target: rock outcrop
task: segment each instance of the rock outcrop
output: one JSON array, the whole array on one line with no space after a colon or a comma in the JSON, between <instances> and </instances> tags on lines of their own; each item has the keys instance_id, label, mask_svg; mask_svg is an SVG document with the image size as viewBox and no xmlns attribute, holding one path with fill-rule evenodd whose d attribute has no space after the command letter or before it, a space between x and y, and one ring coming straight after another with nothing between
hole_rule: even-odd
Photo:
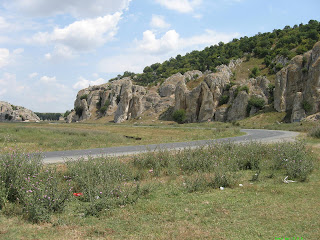
<instances>
[{"instance_id":1,"label":"rock outcrop","mask_svg":"<svg viewBox=\"0 0 320 240\"><path fill-rule=\"evenodd\" d=\"M132 118L137 118L143 115L153 116L157 117L170 108L176 110L184 109L186 112L187 122L220 121L234 121L245 118L249 113L254 114L258 109L253 106L248 110L248 102L251 96L255 96L261 98L267 105L269 96L268 86L270 82L264 77L259 77L256 79L250 79L245 86L233 85L230 80L233 75L232 71L241 64L241 60L232 60L228 66L224 65L218 66L216 73L206 72L205 74L196 70L187 72L183 74L179 73L175 74L168 78L160 85L153 87L146 88L141 86L135 85L133 80L128 77L98 86L95 86L79 91L75 104L75 109L67 118L68 122L80 121L88 119L94 116L101 117L103 116L114 115L114 123L120 123ZM197 82L197 86L190 90L189 81ZM221 99L228 99L224 103Z\"/></svg>"},{"instance_id":2,"label":"rock outcrop","mask_svg":"<svg viewBox=\"0 0 320 240\"><path fill-rule=\"evenodd\" d=\"M188 122L221 121L234 121L242 119L248 115L248 111L247 107L250 96L256 96L264 99L266 105L267 104L269 95L268 89L269 81L264 77L259 77L256 79L250 79L247 86L232 86L230 80L232 76L232 71L239 63L239 61L232 61L228 66L222 65L217 68L217 72L204 75L204 79L198 86L191 90L187 89L185 81L180 81L176 88L175 95L175 110L184 109L186 112L186 117ZM221 102L222 97L223 98L228 100L225 102Z\"/></svg>"},{"instance_id":3,"label":"rock outcrop","mask_svg":"<svg viewBox=\"0 0 320 240\"><path fill-rule=\"evenodd\" d=\"M40 119L35 113L30 110L20 106L15 106L11 104L6 102L0 101L0 121L5 121L20 122L25 121L38 122L41 120Z\"/></svg>"},{"instance_id":4,"label":"rock outcrop","mask_svg":"<svg viewBox=\"0 0 320 240\"><path fill-rule=\"evenodd\" d=\"M282 112L291 112L291 121L293 122L300 121L307 116L320 111L320 41L314 45L313 49L302 55L299 55L293 58L288 65L278 72L276 76L275 87L274 106L277 111Z\"/></svg>"}]
</instances>

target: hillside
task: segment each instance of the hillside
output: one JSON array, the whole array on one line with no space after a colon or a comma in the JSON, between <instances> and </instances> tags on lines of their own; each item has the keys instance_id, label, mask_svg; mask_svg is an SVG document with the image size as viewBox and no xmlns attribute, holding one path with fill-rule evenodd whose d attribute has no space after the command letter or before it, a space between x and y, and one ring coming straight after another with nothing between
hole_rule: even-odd
<instances>
[{"instance_id":1,"label":"hillside","mask_svg":"<svg viewBox=\"0 0 320 240\"><path fill-rule=\"evenodd\" d=\"M148 85L155 85L162 82L167 78L177 73L183 74L188 71L197 70L204 72L208 71L215 72L218 65L228 65L232 59L244 58L248 60L252 57L262 59L268 72L273 74L280 70L287 62L295 56L302 54L310 50L319 39L320 23L315 20L310 20L308 24L304 24L294 25L293 27L287 26L282 29L275 29L271 32L259 33L252 37L248 37L244 36L239 39L234 39L228 43L221 42L217 45L207 47L201 51L193 51L183 56L179 55L166 61L161 64L157 63L145 67L142 74L137 74L130 72L126 72L122 75L112 80L127 77L132 77L137 85L147 86Z\"/></svg>"},{"instance_id":2,"label":"hillside","mask_svg":"<svg viewBox=\"0 0 320 240\"><path fill-rule=\"evenodd\" d=\"M319 22L311 20L308 24L291 27L287 26L282 30L275 30L271 33L260 33L251 38L245 37L238 39L226 44L222 43L207 48L202 51L195 51L182 57L180 55L161 64L157 63L145 68L143 74L137 74L126 72L121 76L103 85L90 87L79 91L75 103L75 108L68 117L68 122L80 121L105 117L118 123L131 119L143 117L154 119L171 119L174 111L181 110L185 112L185 122L219 121L236 121L255 114L263 108L274 109L281 112L287 112L289 121L299 121L309 115L319 112L319 85L317 81L319 73L319 44L315 44L319 38L320 26Z\"/></svg>"}]
</instances>

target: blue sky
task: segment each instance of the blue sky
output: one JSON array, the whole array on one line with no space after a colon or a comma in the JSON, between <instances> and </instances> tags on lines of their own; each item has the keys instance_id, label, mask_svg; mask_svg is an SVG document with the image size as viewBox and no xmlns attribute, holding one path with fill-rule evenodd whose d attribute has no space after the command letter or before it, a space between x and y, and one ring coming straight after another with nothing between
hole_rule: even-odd
<instances>
[{"instance_id":1,"label":"blue sky","mask_svg":"<svg viewBox=\"0 0 320 240\"><path fill-rule=\"evenodd\" d=\"M69 0L0 0L0 100L27 107L34 111L45 112L63 112L73 108L73 102L78 91L90 85L101 84L106 82L111 78L126 71L141 72L145 66L166 60L179 54L184 54L193 50L200 50L207 46L214 45L221 41L225 42L244 36L251 36L261 32L271 31L289 25L307 23L311 18L320 21L319 9L320 4L318 0L301 1L273 0L265 1L253 0Z\"/></svg>"}]
</instances>

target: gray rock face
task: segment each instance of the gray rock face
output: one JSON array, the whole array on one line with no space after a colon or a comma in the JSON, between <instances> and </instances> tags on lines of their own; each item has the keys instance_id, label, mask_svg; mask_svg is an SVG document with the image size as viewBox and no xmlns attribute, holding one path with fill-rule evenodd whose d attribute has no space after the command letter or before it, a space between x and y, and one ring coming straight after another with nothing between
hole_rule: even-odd
<instances>
[{"instance_id":1,"label":"gray rock face","mask_svg":"<svg viewBox=\"0 0 320 240\"><path fill-rule=\"evenodd\" d=\"M20 106L15 106L11 104L6 102L0 101L0 121L8 121L17 122L26 121L39 122L40 120L38 116L33 112L30 110Z\"/></svg>"},{"instance_id":2,"label":"gray rock face","mask_svg":"<svg viewBox=\"0 0 320 240\"><path fill-rule=\"evenodd\" d=\"M305 117L303 111L308 110L306 115L310 115L320 111L320 41L314 45L313 49L302 55L297 56L292 59L289 65L278 72L276 76L275 87L275 101L274 106L277 111L281 112L288 111L292 111L291 121L299 121ZM308 105L310 109L304 109L303 110L303 105Z\"/></svg>"},{"instance_id":3,"label":"gray rock face","mask_svg":"<svg viewBox=\"0 0 320 240\"><path fill-rule=\"evenodd\" d=\"M244 91L240 91L235 99L228 112L227 121L234 121L242 119L246 117L248 101L249 99L249 95Z\"/></svg>"},{"instance_id":4,"label":"gray rock face","mask_svg":"<svg viewBox=\"0 0 320 240\"><path fill-rule=\"evenodd\" d=\"M131 78L125 78L108 83L99 86L95 86L79 91L75 104L75 108L79 107L83 110L80 118L74 111L68 117L68 122L77 121L81 121L93 117L95 112L101 117L105 115L114 115L114 122L119 123L132 118L138 118L143 115L152 116L158 116L163 113L171 107L175 110L184 109L186 113L187 122L222 121L235 121L246 117L247 113L247 107L249 98L253 95L263 99L267 104L269 95L269 81L264 77L260 77L247 81L246 91L239 90L241 86L231 86L230 81L234 68L241 64L241 60L232 60L228 66L224 65L218 66L216 73L207 72L204 74L199 71L189 71L183 74L177 73L168 78L159 86L146 88L134 84ZM190 91L187 87L190 81L195 81L200 83ZM249 113L254 114L258 109L252 107ZM105 113L101 113L101 106L107 106ZM222 98L226 99L221 103Z\"/></svg>"}]
</instances>

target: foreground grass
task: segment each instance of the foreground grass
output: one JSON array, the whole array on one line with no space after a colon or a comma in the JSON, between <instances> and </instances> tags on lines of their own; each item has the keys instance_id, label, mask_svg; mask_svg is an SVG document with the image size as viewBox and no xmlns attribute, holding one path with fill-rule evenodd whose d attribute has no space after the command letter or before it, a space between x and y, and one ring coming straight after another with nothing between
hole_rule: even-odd
<instances>
[{"instance_id":1,"label":"foreground grass","mask_svg":"<svg viewBox=\"0 0 320 240\"><path fill-rule=\"evenodd\" d=\"M164 164L160 166L148 156L142 155L133 159L123 159L127 165L136 160L134 176L140 176L142 186L149 193L133 204L124 205L101 212L98 217L84 216L82 212L84 207L83 203L76 198L67 205L63 213L54 214L50 223L36 224L30 224L23 217L11 215L18 210L9 206L0 213L0 239L47 239L49 235L51 239L274 239L279 237L288 238L319 239L320 235L319 227L320 221L318 215L320 208L320 184L319 157L314 164L314 170L306 181L286 184L282 182L286 173L281 170L271 178L268 171L261 173L256 181L250 181L258 169L245 170L240 172L234 180L233 186L223 190L208 187L195 191L188 189L189 180L196 179L199 174L206 177L206 167L198 164L193 166L191 174L180 174L175 166ZM320 157L320 146L319 142L311 147L315 155ZM163 152L163 155L156 155L156 160L166 159L171 156ZM249 153L257 148L252 145L254 147L239 153ZM153 172L150 172L149 166L153 166ZM174 162L176 159L170 158L169 162ZM187 173L190 167L185 167ZM243 184L242 188L238 184Z\"/></svg>"},{"instance_id":2,"label":"foreground grass","mask_svg":"<svg viewBox=\"0 0 320 240\"><path fill-rule=\"evenodd\" d=\"M161 143L211 139L236 136L242 135L237 127L227 127L219 126L216 130L213 124L206 129L202 129L170 126L165 126L154 127L142 126L138 127L133 125L101 124L87 124L83 123L67 124L52 124L44 123L40 124L34 123L0 123L0 146L15 147L21 148L27 151L49 151L70 150L96 148L119 146L133 145L156 144ZM135 137L141 139L136 141Z\"/></svg>"}]
</instances>

